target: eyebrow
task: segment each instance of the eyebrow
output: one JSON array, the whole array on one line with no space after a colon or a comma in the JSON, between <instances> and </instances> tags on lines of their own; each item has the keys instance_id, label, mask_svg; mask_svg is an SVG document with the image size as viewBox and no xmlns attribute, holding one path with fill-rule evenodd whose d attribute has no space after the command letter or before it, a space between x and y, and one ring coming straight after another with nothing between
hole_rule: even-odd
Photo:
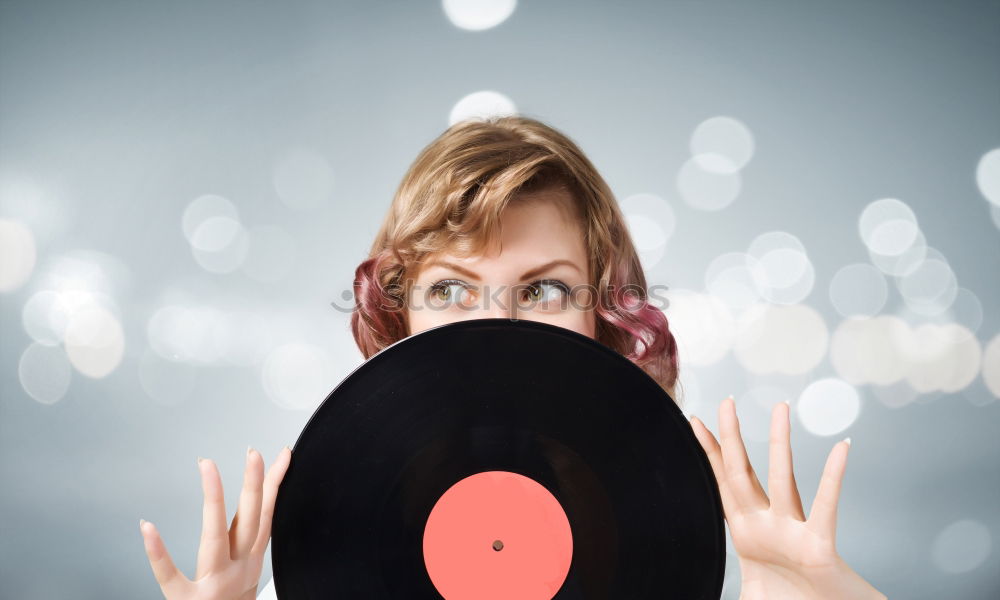
<instances>
[{"instance_id":1,"label":"eyebrow","mask_svg":"<svg viewBox=\"0 0 1000 600\"><path fill-rule=\"evenodd\" d=\"M573 268L582 274L582 270L573 262L565 259L557 259L531 269L523 274L520 279L524 280L532 278L548 270L560 265L566 265ZM476 280L481 280L478 274L466 268L452 262L437 260L432 260L425 264L425 267L438 266L448 268Z\"/></svg>"}]
</instances>

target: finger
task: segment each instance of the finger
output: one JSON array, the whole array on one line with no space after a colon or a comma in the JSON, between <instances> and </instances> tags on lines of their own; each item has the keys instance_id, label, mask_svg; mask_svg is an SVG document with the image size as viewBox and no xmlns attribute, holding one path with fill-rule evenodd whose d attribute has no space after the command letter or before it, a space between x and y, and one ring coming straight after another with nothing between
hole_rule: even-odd
<instances>
[{"instance_id":1,"label":"finger","mask_svg":"<svg viewBox=\"0 0 1000 600\"><path fill-rule=\"evenodd\" d=\"M144 520L140 520L140 529L144 543L145 551L155 578L166 598L177 598L189 596L188 590L191 583L175 565L166 548L154 524Z\"/></svg>"},{"instance_id":2,"label":"finger","mask_svg":"<svg viewBox=\"0 0 1000 600\"><path fill-rule=\"evenodd\" d=\"M262 456L255 450L248 446L243 484L236 513L229 531L230 550L232 559L237 559L248 555L257 536L260 522L260 513L263 493L262 488L264 477L264 466Z\"/></svg>"},{"instance_id":3,"label":"finger","mask_svg":"<svg viewBox=\"0 0 1000 600\"><path fill-rule=\"evenodd\" d=\"M274 507L279 487L290 463L292 450L286 445L280 452L275 461L269 469L263 484L263 494L259 528L257 538L251 551L252 555L263 555L265 551L270 538Z\"/></svg>"},{"instance_id":4,"label":"finger","mask_svg":"<svg viewBox=\"0 0 1000 600\"><path fill-rule=\"evenodd\" d=\"M691 423L696 437L705 451L718 484L726 520L730 521L737 513L738 506L735 501L729 488L725 472L725 468L720 446L711 432L698 417L692 415Z\"/></svg>"},{"instance_id":5,"label":"finger","mask_svg":"<svg viewBox=\"0 0 1000 600\"><path fill-rule=\"evenodd\" d=\"M214 460L198 458L204 496L202 534L197 558L196 581L205 574L222 568L229 559L230 551L222 482Z\"/></svg>"},{"instance_id":6,"label":"finger","mask_svg":"<svg viewBox=\"0 0 1000 600\"><path fill-rule=\"evenodd\" d=\"M771 506L778 515L789 516L800 521L806 521L794 476L790 441L790 425L789 418L790 406L784 402L778 402L772 409L769 445L768 494Z\"/></svg>"},{"instance_id":7,"label":"finger","mask_svg":"<svg viewBox=\"0 0 1000 600\"><path fill-rule=\"evenodd\" d=\"M810 527L814 532L831 540L835 540L836 519L837 508L842 481L846 466L847 456L850 445L850 437L834 445L828 457L818 488L817 494L812 506L808 521Z\"/></svg>"},{"instance_id":8,"label":"finger","mask_svg":"<svg viewBox=\"0 0 1000 600\"><path fill-rule=\"evenodd\" d=\"M749 461L740 431L733 398L729 396L720 404L719 415L721 445L727 479L733 492L734 498L740 509L744 511L768 509L769 503L767 497Z\"/></svg>"}]
</instances>

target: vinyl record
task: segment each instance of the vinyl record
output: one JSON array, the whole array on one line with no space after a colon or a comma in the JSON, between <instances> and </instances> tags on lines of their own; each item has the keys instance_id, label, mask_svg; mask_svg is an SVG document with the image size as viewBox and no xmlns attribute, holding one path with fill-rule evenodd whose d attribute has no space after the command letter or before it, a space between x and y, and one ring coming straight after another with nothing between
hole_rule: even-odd
<instances>
[{"instance_id":1,"label":"vinyl record","mask_svg":"<svg viewBox=\"0 0 1000 600\"><path fill-rule=\"evenodd\" d=\"M469 600L512 599L719 599L725 565L725 530L719 493L709 463L681 410L650 376L611 348L568 329L533 321L478 318L440 326L403 339L370 358L344 379L315 411L295 444L291 463L278 492L272 526L272 567L279 600L381 598Z\"/></svg>"}]
</instances>

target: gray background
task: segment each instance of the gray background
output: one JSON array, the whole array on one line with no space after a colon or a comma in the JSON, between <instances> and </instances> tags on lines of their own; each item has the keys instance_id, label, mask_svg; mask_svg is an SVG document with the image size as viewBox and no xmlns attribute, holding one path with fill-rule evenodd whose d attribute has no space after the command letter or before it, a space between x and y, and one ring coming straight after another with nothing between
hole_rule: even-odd
<instances>
[{"instance_id":1,"label":"gray background","mask_svg":"<svg viewBox=\"0 0 1000 600\"><path fill-rule=\"evenodd\" d=\"M139 364L149 353L148 320L172 297L194 304L253 311L275 325L275 342L311 343L328 353L324 384L334 384L361 362L343 315L328 304L350 285L355 265L363 259L401 176L421 148L447 127L449 110L461 97L478 90L500 90L524 113L559 127L581 145L620 199L642 192L658 194L675 208L678 228L649 280L679 288L702 289L708 262L723 252L742 251L760 232L783 229L803 239L816 270L816 286L805 302L821 312L832 330L838 320L826 291L838 267L867 259L856 226L861 209L878 197L902 198L914 209L929 243L947 257L961 285L977 296L984 310L976 335L984 345L1000 331L1000 236L974 178L978 159L1000 143L1000 2L521 2L509 19L493 29L473 33L455 27L436 2L4 2L0 6L0 181L29 179L45 193L28 199L5 187L0 217L28 223L37 238L38 264L31 280L0 297L0 594L5 598L156 598L160 595L145 558L137 525L140 516L157 523L178 566L192 575L200 531L201 495L195 457L218 460L232 516L247 443L263 451L268 465L282 445L293 443L311 410L279 407L262 387L262 365L177 364L187 392L180 398L154 398L140 380ZM924 394L899 409L886 406L862 385L862 414L847 431L853 443L840 509L838 550L854 568L892 598L990 598L1000 593L1000 407L979 378L960 393ZM82 248L119 260L112 287L125 337L125 355L115 371L97 380L74 372L67 393L51 405L36 401L23 389L17 365L32 341L22 324L22 306L45 285L41 275L50 261ZM180 228L183 211L197 196L219 193L237 205L244 225L280 225L295 241L295 253L278 283L262 283L238 271L220 274L200 269ZM743 172L743 192L731 206L717 213L695 210L680 199L674 182L695 126L714 115L733 115L753 130L757 151ZM272 175L283 157L300 149L326 159L334 175L333 191L313 210L295 210L279 201ZM967 518L986 530L990 547L970 571L949 573L934 558L943 529ZM749 380L729 356L712 367L698 369L702 417L715 429L714 407L729 392L739 399ZM833 438L812 435L795 422L792 432L798 480L807 511ZM762 478L766 472L766 443L749 443L750 456ZM834 374L826 359L810 378ZM892 288L886 314L900 306ZM730 581L724 595L735 598L739 587ZM270 580L269 557L261 585Z\"/></svg>"}]
</instances>

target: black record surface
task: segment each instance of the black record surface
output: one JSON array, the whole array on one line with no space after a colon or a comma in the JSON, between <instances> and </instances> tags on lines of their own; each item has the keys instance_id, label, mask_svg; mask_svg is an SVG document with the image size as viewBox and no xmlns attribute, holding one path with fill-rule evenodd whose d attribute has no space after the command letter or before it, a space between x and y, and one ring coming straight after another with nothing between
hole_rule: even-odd
<instances>
[{"instance_id":1,"label":"black record surface","mask_svg":"<svg viewBox=\"0 0 1000 600\"><path fill-rule=\"evenodd\" d=\"M565 328L528 320L476 319L439 326L401 340L368 359L336 387L314 413L295 444L291 463L278 492L272 526L272 567L278 599L441 598L423 565L422 542L426 519L440 496L462 478L484 471L509 471L530 477L549 490L565 510L573 535L573 557L566 580L555 599L676 598L688 600L720 598L725 564L725 531L718 489L706 457L681 410L650 376L611 348Z\"/></svg>"}]
</instances>

